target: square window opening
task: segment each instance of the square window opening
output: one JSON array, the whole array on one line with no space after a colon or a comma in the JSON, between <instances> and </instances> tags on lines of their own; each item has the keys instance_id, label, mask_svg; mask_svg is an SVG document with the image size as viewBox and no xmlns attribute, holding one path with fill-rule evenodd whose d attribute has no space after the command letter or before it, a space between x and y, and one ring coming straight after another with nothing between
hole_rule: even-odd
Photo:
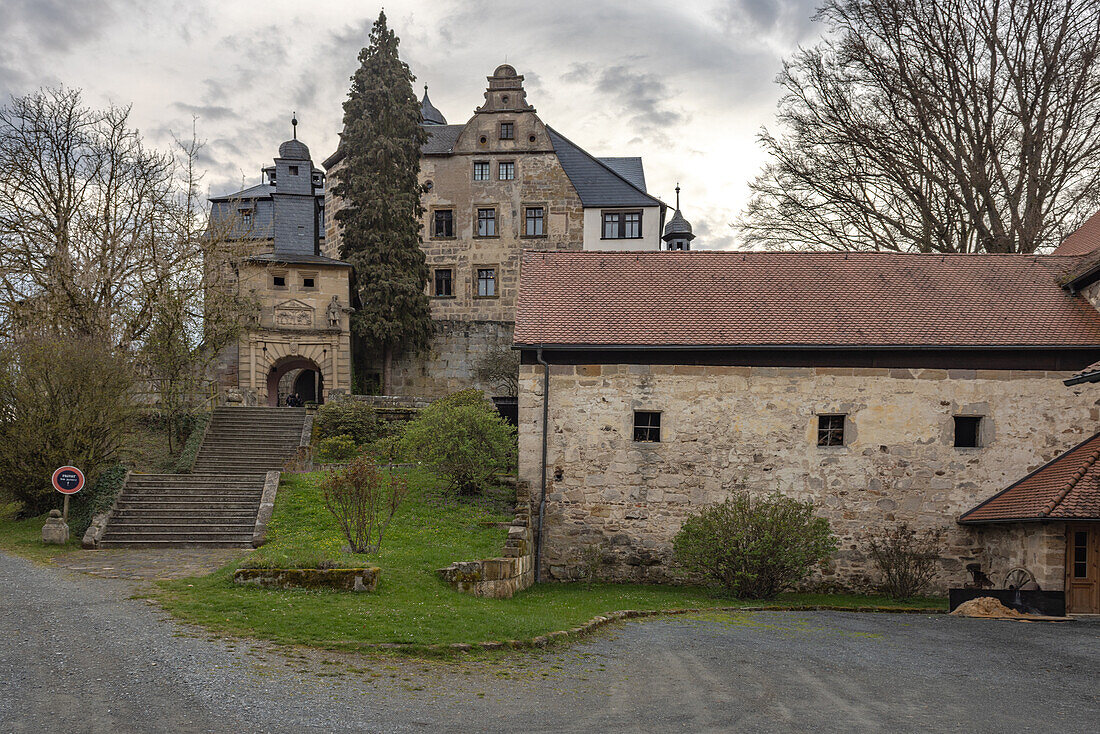
<instances>
[{"instance_id":1,"label":"square window opening","mask_svg":"<svg viewBox=\"0 0 1100 734\"><path fill-rule=\"evenodd\" d=\"M499 175L499 180L514 180L515 176L515 166L514 162L500 162L498 171Z\"/></svg>"},{"instance_id":2,"label":"square window opening","mask_svg":"<svg viewBox=\"0 0 1100 734\"><path fill-rule=\"evenodd\" d=\"M496 291L495 268L477 268L477 293L478 297L495 297Z\"/></svg>"},{"instance_id":3,"label":"square window opening","mask_svg":"<svg viewBox=\"0 0 1100 734\"><path fill-rule=\"evenodd\" d=\"M496 210L489 208L477 209L477 236L482 237L491 237L496 236L497 232L496 227Z\"/></svg>"},{"instance_id":4,"label":"square window opening","mask_svg":"<svg viewBox=\"0 0 1100 734\"><path fill-rule=\"evenodd\" d=\"M435 237L454 237L454 219L452 210L436 210L434 213L434 220L433 233Z\"/></svg>"},{"instance_id":5,"label":"square window opening","mask_svg":"<svg viewBox=\"0 0 1100 734\"><path fill-rule=\"evenodd\" d=\"M525 211L525 234L528 236L545 236L545 215L543 207L527 207Z\"/></svg>"},{"instance_id":6,"label":"square window opening","mask_svg":"<svg viewBox=\"0 0 1100 734\"><path fill-rule=\"evenodd\" d=\"M981 446L981 426L982 418L979 416L954 416L954 446L958 448L977 448Z\"/></svg>"},{"instance_id":7,"label":"square window opening","mask_svg":"<svg viewBox=\"0 0 1100 734\"><path fill-rule=\"evenodd\" d=\"M634 435L633 440L636 442L661 442L661 413L656 411L634 411Z\"/></svg>"},{"instance_id":8,"label":"square window opening","mask_svg":"<svg viewBox=\"0 0 1100 734\"><path fill-rule=\"evenodd\" d=\"M473 178L476 181L486 181L490 180L490 163L487 161L474 161Z\"/></svg>"},{"instance_id":9,"label":"square window opening","mask_svg":"<svg viewBox=\"0 0 1100 734\"><path fill-rule=\"evenodd\" d=\"M434 295L438 297L449 297L453 295L453 271L449 269L436 269L434 275Z\"/></svg>"},{"instance_id":10,"label":"square window opening","mask_svg":"<svg viewBox=\"0 0 1100 734\"><path fill-rule=\"evenodd\" d=\"M286 288L286 279L285 275L273 275L273 286L277 288Z\"/></svg>"},{"instance_id":11,"label":"square window opening","mask_svg":"<svg viewBox=\"0 0 1100 734\"><path fill-rule=\"evenodd\" d=\"M302 284L303 288L307 289L311 289L315 288L315 277L303 277Z\"/></svg>"},{"instance_id":12,"label":"square window opening","mask_svg":"<svg viewBox=\"0 0 1100 734\"><path fill-rule=\"evenodd\" d=\"M817 445L822 447L835 446L845 446L845 420L846 416L843 414L823 414L818 416L818 428Z\"/></svg>"},{"instance_id":13,"label":"square window opening","mask_svg":"<svg viewBox=\"0 0 1100 734\"><path fill-rule=\"evenodd\" d=\"M299 175L299 167L295 165L288 166L289 175L295 176Z\"/></svg>"}]
</instances>

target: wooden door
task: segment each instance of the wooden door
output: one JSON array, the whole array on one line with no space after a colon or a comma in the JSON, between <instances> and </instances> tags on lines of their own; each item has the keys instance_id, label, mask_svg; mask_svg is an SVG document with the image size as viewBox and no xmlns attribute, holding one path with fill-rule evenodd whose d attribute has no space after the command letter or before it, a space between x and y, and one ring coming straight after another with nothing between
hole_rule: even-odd
<instances>
[{"instance_id":1,"label":"wooden door","mask_svg":"<svg viewBox=\"0 0 1100 734\"><path fill-rule=\"evenodd\" d=\"M1067 613L1086 614L1100 614L1100 524L1068 524L1067 529L1066 588L1066 601Z\"/></svg>"}]
</instances>

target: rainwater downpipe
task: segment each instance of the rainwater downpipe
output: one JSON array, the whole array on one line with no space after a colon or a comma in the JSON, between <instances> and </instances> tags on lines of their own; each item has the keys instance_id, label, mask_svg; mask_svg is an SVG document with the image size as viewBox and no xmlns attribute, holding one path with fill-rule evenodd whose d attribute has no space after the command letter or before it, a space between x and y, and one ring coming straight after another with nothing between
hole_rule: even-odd
<instances>
[{"instance_id":1,"label":"rainwater downpipe","mask_svg":"<svg viewBox=\"0 0 1100 734\"><path fill-rule=\"evenodd\" d=\"M543 349L540 345L537 350L536 361L543 366L543 405L541 451L541 480L540 499L538 511L538 528L535 546L535 582L539 583L541 579L541 558L547 487L548 424L549 392L549 383L550 365L543 358Z\"/></svg>"}]
</instances>

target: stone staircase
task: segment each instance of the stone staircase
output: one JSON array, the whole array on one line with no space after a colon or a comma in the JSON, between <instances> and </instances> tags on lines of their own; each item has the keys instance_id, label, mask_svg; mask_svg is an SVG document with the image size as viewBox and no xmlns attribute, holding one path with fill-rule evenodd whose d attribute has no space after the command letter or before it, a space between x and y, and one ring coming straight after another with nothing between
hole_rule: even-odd
<instances>
[{"instance_id":1,"label":"stone staircase","mask_svg":"<svg viewBox=\"0 0 1100 734\"><path fill-rule=\"evenodd\" d=\"M278 471L298 451L306 415L305 409L286 408L222 407L214 411L190 474L131 474L112 511L96 547L167 547L188 546L211 547L251 547L268 471Z\"/></svg>"}]
</instances>

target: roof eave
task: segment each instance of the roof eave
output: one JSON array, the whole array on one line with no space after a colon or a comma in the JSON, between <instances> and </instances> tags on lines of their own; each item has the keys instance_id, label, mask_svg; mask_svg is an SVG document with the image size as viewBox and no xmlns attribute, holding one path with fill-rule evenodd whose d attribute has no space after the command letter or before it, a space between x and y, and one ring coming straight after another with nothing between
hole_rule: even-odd
<instances>
[{"instance_id":1,"label":"roof eave","mask_svg":"<svg viewBox=\"0 0 1100 734\"><path fill-rule=\"evenodd\" d=\"M658 351L723 351L738 350L753 351L782 349L787 350L846 350L855 348L897 351L904 350L1029 350L1070 349L1100 349L1100 344L986 344L980 345L958 344L939 345L927 344L873 344L859 343L829 344L798 343L738 344L617 344L583 343L528 342L514 341L514 347L521 349L535 349L540 348L561 351L622 351L635 350Z\"/></svg>"}]
</instances>

